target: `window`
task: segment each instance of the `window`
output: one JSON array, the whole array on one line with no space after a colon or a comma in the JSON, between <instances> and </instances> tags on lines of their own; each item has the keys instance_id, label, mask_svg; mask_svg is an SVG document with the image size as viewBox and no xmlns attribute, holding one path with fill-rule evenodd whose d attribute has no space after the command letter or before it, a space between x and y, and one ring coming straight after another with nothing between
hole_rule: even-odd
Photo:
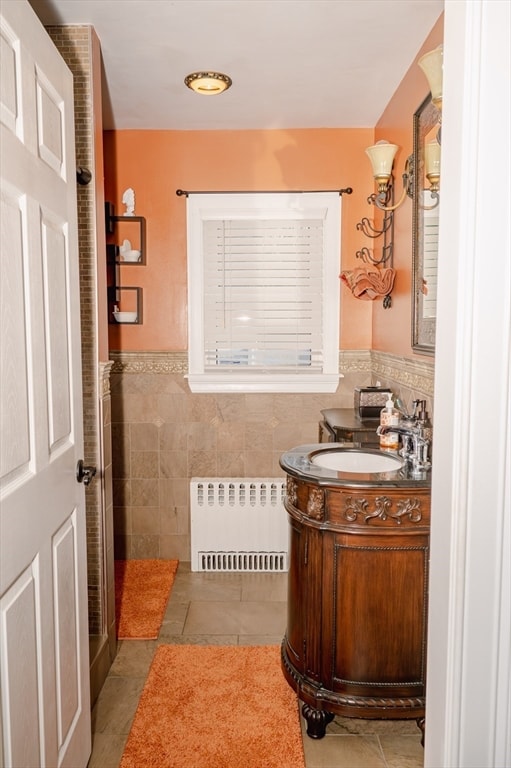
<instances>
[{"instance_id":1,"label":"window","mask_svg":"<svg viewBox=\"0 0 511 768\"><path fill-rule=\"evenodd\" d=\"M189 383L193 392L334 392L339 380L338 363L340 232L340 196L334 192L307 193L193 194L187 199L188 232L189 360Z\"/></svg>"}]
</instances>

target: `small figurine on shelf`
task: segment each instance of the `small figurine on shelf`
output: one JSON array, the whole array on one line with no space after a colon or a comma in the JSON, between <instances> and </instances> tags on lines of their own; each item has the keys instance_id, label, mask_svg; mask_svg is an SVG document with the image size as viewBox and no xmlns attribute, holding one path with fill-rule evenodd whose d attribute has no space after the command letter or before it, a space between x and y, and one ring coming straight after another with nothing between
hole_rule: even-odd
<instances>
[{"instance_id":1,"label":"small figurine on shelf","mask_svg":"<svg viewBox=\"0 0 511 768\"><path fill-rule=\"evenodd\" d=\"M133 216L135 207L135 194L133 188L129 188L124 191L122 198L123 205L126 205L126 210L123 216Z\"/></svg>"}]
</instances>

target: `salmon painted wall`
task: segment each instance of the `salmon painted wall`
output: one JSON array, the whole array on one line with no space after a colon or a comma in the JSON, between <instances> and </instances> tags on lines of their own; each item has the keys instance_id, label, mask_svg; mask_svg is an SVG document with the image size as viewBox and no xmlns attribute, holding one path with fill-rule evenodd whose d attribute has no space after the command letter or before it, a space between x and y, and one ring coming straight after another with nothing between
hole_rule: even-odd
<instances>
[{"instance_id":1,"label":"salmon painted wall","mask_svg":"<svg viewBox=\"0 0 511 768\"><path fill-rule=\"evenodd\" d=\"M187 344L186 199L176 196L176 189L213 191L244 190L291 190L334 189L351 186L355 192L342 197L341 269L352 269L362 264L354 255L364 245L373 246L355 227L360 218L373 215L365 199L373 189L370 165L363 150L375 141L385 138L401 147L395 162L395 178L400 180L405 161L412 150L413 113L428 93L427 81L416 62L421 55L441 43L443 38L443 14L432 30L374 129L322 129L246 131L107 131L104 135L105 177L105 198L114 204L118 214L123 214L122 193L128 186L135 190L135 214L145 216L147 225L147 265L122 267L122 284L143 287L143 325L109 325L109 345L111 350L134 351L184 351ZM373 349L411 357L411 329L412 201L408 198L395 215L394 264L397 274L390 309L384 309L380 301L368 302L354 299L346 287L339 284L341 299L341 349Z\"/></svg>"},{"instance_id":2,"label":"salmon painted wall","mask_svg":"<svg viewBox=\"0 0 511 768\"><path fill-rule=\"evenodd\" d=\"M412 276L412 201L408 196L402 206L396 211L394 219L394 267L397 273L392 299L392 308L384 310L380 302L373 302L372 349L409 357L416 355L411 348ZM443 13L423 45L378 122L375 129L375 140L385 139L400 146L394 165L394 173L396 181L396 201L402 192L401 179L406 159L413 152L413 114L426 97L429 91L426 78L417 63L419 57L443 42Z\"/></svg>"},{"instance_id":3,"label":"salmon painted wall","mask_svg":"<svg viewBox=\"0 0 511 768\"><path fill-rule=\"evenodd\" d=\"M176 189L193 190L301 190L353 188L353 195L342 195L342 269L358 266L355 253L363 243L355 224L369 212L366 200L372 186L371 170L364 154L365 147L373 142L374 129L298 130L232 131L111 131L104 133L105 179L105 198L115 204L116 214L123 214L122 193L128 186L135 190L135 214L146 217L147 235L147 266L122 266L122 284L143 287L143 325L109 325L110 349L126 351L183 351L187 346L186 199L176 196ZM372 345L372 303L355 299L339 281L341 296L341 349L369 349Z\"/></svg>"}]
</instances>

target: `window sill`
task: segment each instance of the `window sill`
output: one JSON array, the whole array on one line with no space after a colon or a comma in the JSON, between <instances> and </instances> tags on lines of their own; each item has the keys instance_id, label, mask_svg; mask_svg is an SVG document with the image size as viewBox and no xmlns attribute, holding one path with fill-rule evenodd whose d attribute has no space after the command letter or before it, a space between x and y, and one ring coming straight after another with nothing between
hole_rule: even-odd
<instances>
[{"instance_id":1,"label":"window sill","mask_svg":"<svg viewBox=\"0 0 511 768\"><path fill-rule=\"evenodd\" d=\"M249 374L235 373L209 374L189 374L187 377L190 389L194 393L330 393L335 392L342 374L273 374L269 373Z\"/></svg>"}]
</instances>

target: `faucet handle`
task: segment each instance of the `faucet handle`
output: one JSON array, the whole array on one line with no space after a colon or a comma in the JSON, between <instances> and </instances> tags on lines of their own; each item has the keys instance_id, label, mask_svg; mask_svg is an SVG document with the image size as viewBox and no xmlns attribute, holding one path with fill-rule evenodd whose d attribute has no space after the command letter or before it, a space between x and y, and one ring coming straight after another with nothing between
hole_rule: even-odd
<instances>
[{"instance_id":1,"label":"faucet handle","mask_svg":"<svg viewBox=\"0 0 511 768\"><path fill-rule=\"evenodd\" d=\"M429 459L428 455L430 443L429 439L425 436L425 432L423 427L421 424L417 424L413 437L413 451L412 462L414 471L420 471L428 469L431 467L431 462Z\"/></svg>"},{"instance_id":2,"label":"faucet handle","mask_svg":"<svg viewBox=\"0 0 511 768\"><path fill-rule=\"evenodd\" d=\"M415 450L414 447L413 434L401 434L402 443L402 447L399 451L399 454L406 460L411 459L414 455Z\"/></svg>"},{"instance_id":3,"label":"faucet handle","mask_svg":"<svg viewBox=\"0 0 511 768\"><path fill-rule=\"evenodd\" d=\"M416 451L416 459L414 463L414 469L425 470L423 469L428 469L432 466L428 456L429 442L426 440L421 440L418 445Z\"/></svg>"}]
</instances>

